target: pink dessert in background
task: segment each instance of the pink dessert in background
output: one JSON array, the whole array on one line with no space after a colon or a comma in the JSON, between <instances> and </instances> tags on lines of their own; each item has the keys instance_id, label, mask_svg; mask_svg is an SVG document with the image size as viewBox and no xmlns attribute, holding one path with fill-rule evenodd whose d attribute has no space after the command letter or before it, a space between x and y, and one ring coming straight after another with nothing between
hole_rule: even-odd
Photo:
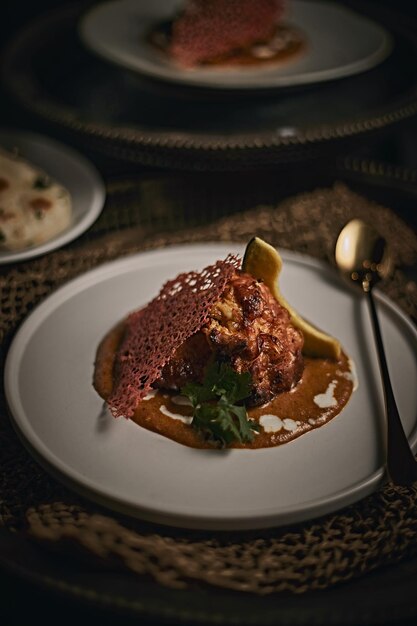
<instances>
[{"instance_id":1,"label":"pink dessert in background","mask_svg":"<svg viewBox=\"0 0 417 626\"><path fill-rule=\"evenodd\" d=\"M185 4L183 10L173 22L170 49L170 56L183 66L191 67L210 62L221 58L259 42L265 42L273 35L278 24L283 17L286 0L188 0Z\"/></svg>"}]
</instances>

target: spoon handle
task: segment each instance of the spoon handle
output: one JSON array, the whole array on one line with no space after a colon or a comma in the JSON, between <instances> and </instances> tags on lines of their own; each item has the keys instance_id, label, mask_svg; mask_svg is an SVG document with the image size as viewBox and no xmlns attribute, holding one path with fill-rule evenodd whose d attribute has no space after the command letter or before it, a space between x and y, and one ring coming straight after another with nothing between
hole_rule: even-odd
<instances>
[{"instance_id":1,"label":"spoon handle","mask_svg":"<svg viewBox=\"0 0 417 626\"><path fill-rule=\"evenodd\" d=\"M403 428L396 403L390 379L385 353L377 312L372 290L368 290L367 293L374 333L377 346L378 355L383 385L386 410L387 424L387 470L392 482L399 485L409 485L417 480L417 465Z\"/></svg>"}]
</instances>

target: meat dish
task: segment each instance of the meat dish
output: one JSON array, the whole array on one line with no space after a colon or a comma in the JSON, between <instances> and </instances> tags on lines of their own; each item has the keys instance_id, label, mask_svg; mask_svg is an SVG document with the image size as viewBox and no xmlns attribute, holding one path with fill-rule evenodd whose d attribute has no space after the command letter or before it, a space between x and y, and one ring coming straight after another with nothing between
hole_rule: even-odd
<instances>
[{"instance_id":1,"label":"meat dish","mask_svg":"<svg viewBox=\"0 0 417 626\"><path fill-rule=\"evenodd\" d=\"M148 34L148 39L153 46L164 54L166 58L184 70L191 70L197 68L217 69L234 67L245 68L284 63L298 56L306 48L305 36L294 25L284 20L287 11L287 2L283 0L187 0L172 19L154 25Z\"/></svg>"},{"instance_id":2,"label":"meat dish","mask_svg":"<svg viewBox=\"0 0 417 626\"><path fill-rule=\"evenodd\" d=\"M202 382L206 365L212 359L229 363L236 372L250 372L252 383L251 392L247 402L248 406L257 406L270 401L280 392L290 390L300 379L303 369L302 345L303 339L302 333L292 326L288 312L274 299L267 286L246 273L236 270L228 282L219 300L215 304L210 312L208 321L200 330L185 341L175 352L163 369L160 378L154 383L158 387L179 391L189 380Z\"/></svg>"},{"instance_id":3,"label":"meat dish","mask_svg":"<svg viewBox=\"0 0 417 626\"><path fill-rule=\"evenodd\" d=\"M242 264L238 257L231 255L202 270L186 272L167 282L149 304L131 313L104 337L97 349L93 382L95 389L106 402L115 417L124 416L144 427L185 445L196 447L216 447L220 446L256 448L280 445L324 424L341 412L356 385L354 364L341 349L337 340L304 321L282 298L275 282L282 263L277 252L264 242L255 239L249 244Z\"/></svg>"}]
</instances>

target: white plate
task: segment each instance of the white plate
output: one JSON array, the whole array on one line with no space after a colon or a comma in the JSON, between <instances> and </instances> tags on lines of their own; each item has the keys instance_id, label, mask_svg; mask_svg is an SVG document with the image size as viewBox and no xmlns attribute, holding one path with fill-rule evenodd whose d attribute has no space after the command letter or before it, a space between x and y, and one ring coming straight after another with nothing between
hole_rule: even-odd
<instances>
[{"instance_id":1,"label":"white plate","mask_svg":"<svg viewBox=\"0 0 417 626\"><path fill-rule=\"evenodd\" d=\"M103 207L105 198L105 189L99 173L90 161L73 149L49 138L27 132L0 130L0 147L10 151L17 150L19 155L41 168L49 175L67 188L71 194L73 215L71 224L66 230L52 239L40 245L16 251L0 250L0 265L29 259L54 250L70 242L87 230L98 217Z\"/></svg>"},{"instance_id":2,"label":"white plate","mask_svg":"<svg viewBox=\"0 0 417 626\"><path fill-rule=\"evenodd\" d=\"M385 59L392 49L391 36L382 26L342 6L326 2L298 0L291 0L288 20L305 34L308 46L305 52L284 65L278 66L215 69L211 68L184 70L169 61L164 54L157 51L145 39L152 26L161 21L170 19L183 4L183 0L154 0L150 2L141 2L137 0L111 0L95 6L82 17L79 26L80 36L86 46L99 55L126 68L163 80L191 85L227 89L247 89L263 87L284 87L319 82L348 76L370 69Z\"/></svg>"},{"instance_id":3,"label":"white plate","mask_svg":"<svg viewBox=\"0 0 417 626\"><path fill-rule=\"evenodd\" d=\"M72 281L47 298L24 322L14 340L7 358L5 374L5 390L13 421L24 442L36 458L51 472L75 490L108 507L151 521L192 528L221 529L249 529L292 523L336 510L369 494L383 481L382 460L383 404L380 381L366 302L346 289L330 268L316 261L289 253L283 254L284 266L281 283L284 294L305 316L339 338L357 366L359 386L344 410L328 424L280 447L256 450L201 450L189 448L140 427L131 421L102 415L102 402L92 387L93 365L97 345L106 332L129 312L148 302L159 290L164 281L182 271L201 268L233 251L244 251L236 246L221 244L176 247L137 255L104 265ZM417 442L417 332L400 310L384 297L378 296L378 305L394 389L405 428L414 447Z\"/></svg>"}]
</instances>

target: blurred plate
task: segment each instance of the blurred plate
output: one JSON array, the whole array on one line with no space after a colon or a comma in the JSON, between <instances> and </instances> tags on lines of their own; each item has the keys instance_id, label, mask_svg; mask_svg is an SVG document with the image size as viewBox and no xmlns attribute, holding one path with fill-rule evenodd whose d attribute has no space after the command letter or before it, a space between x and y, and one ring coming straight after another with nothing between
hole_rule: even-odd
<instances>
[{"instance_id":1,"label":"blurred plate","mask_svg":"<svg viewBox=\"0 0 417 626\"><path fill-rule=\"evenodd\" d=\"M368 18L337 4L300 0L290 0L287 22L294 25L306 38L306 49L287 61L264 66L237 68L229 67L184 69L173 63L163 52L158 50L147 41L148 34L156 24L170 20L183 5L183 0L154 0L148 3L135 0L111 0L95 6L83 16L78 27L83 43L94 52L108 60L131 70L165 81L210 88L235 89L253 89L269 87L285 87L315 83L353 75L371 68L383 61L392 49L391 37L383 27Z\"/></svg>"},{"instance_id":2,"label":"blurred plate","mask_svg":"<svg viewBox=\"0 0 417 626\"><path fill-rule=\"evenodd\" d=\"M100 176L94 165L78 152L67 146L46 137L22 131L0 130L0 147L10 151L17 151L20 156L42 169L51 177L67 188L71 195L72 203L72 223L65 231L46 242L40 245L13 251L0 250L0 265L29 259L46 253L65 245L79 236L90 227L97 218L102 210L105 199L105 188Z\"/></svg>"},{"instance_id":3,"label":"blurred plate","mask_svg":"<svg viewBox=\"0 0 417 626\"><path fill-rule=\"evenodd\" d=\"M417 113L417 35L412 23L396 11L367 0L348 0L358 15L367 16L367 20L382 24L395 41L392 52L384 62L366 71L342 79L291 87L247 89L207 88L165 80L156 80L142 72L132 71L90 52L79 37L77 27L92 3L67 3L38 17L23 27L4 49L0 70L4 85L11 98L26 111L51 127L91 154L98 153L121 163L187 170L234 171L268 169L301 161L326 158L330 163L338 154L353 153L353 147L370 146ZM138 0L138 6L151 5Z\"/></svg>"}]
</instances>

